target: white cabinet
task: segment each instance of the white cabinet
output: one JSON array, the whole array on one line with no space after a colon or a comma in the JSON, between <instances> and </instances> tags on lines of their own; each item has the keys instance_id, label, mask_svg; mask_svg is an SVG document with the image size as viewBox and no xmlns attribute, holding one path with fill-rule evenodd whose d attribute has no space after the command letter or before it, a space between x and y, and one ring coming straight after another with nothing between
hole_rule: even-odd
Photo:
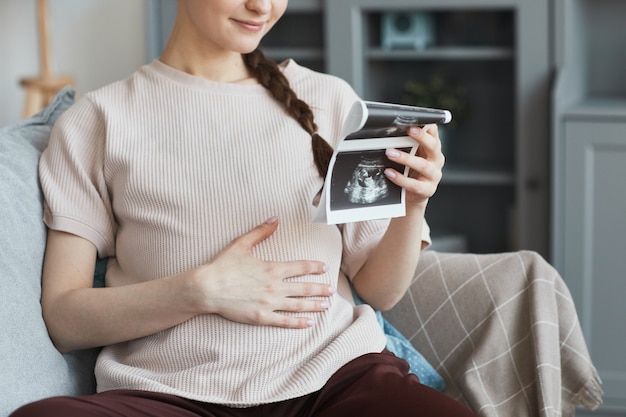
<instances>
[{"instance_id":1,"label":"white cabinet","mask_svg":"<svg viewBox=\"0 0 626 417\"><path fill-rule=\"evenodd\" d=\"M621 415L626 415L626 308L624 302L626 291L626 107L621 118L590 118L569 113L563 123L565 139L562 148L565 159L565 174L560 183L563 187L565 209L563 214L562 249L563 263L560 268L569 285L578 308L581 324L594 362L603 381L605 410L617 409L622 411Z\"/></svg>"},{"instance_id":2,"label":"white cabinet","mask_svg":"<svg viewBox=\"0 0 626 417\"><path fill-rule=\"evenodd\" d=\"M596 413L581 410L577 416L626 416L626 293L626 80L623 76L626 72L626 2L611 0L557 0L556 5L555 43L557 74L553 97L553 190L552 243L553 263L566 280L576 303L582 327L593 360L603 381L604 403Z\"/></svg>"}]
</instances>

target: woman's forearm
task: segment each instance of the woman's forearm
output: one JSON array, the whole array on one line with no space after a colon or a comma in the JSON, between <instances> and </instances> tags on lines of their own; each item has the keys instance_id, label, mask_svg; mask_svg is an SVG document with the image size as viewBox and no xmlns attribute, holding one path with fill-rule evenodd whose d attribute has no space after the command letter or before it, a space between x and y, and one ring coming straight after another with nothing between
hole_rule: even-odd
<instances>
[{"instance_id":1,"label":"woman's forearm","mask_svg":"<svg viewBox=\"0 0 626 417\"><path fill-rule=\"evenodd\" d=\"M60 351L64 352L77 349L100 346L144 336L172 326L190 318L195 314L186 301L189 291L185 288L191 281L188 275L184 275L132 285L109 288L92 288L96 251L95 247L85 239L67 233L50 230L48 234L42 281L42 304L43 314L51 339Z\"/></svg>"},{"instance_id":2,"label":"woman's forearm","mask_svg":"<svg viewBox=\"0 0 626 417\"><path fill-rule=\"evenodd\" d=\"M149 335L176 325L191 318L196 315L186 304L185 290L181 291L184 278L176 277L169 277L162 279L127 286L107 288L84 288L70 290L44 303L44 317L51 337L56 347L63 352L79 349L113 344Z\"/></svg>"},{"instance_id":3,"label":"woman's forearm","mask_svg":"<svg viewBox=\"0 0 626 417\"><path fill-rule=\"evenodd\" d=\"M383 237L376 248L371 254L365 264L353 279L353 284L359 296L374 308L384 311L390 309L402 298L409 286L414 275L423 245L422 238L422 230L425 208L425 204L414 207L407 207L407 216L392 219Z\"/></svg>"}]
</instances>

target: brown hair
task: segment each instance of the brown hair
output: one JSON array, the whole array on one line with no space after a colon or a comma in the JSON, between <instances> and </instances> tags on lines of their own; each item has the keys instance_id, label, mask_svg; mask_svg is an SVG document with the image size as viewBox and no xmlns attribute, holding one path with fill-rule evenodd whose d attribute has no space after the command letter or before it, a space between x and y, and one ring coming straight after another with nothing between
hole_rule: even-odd
<instances>
[{"instance_id":1,"label":"brown hair","mask_svg":"<svg viewBox=\"0 0 626 417\"><path fill-rule=\"evenodd\" d=\"M294 91L291 88L287 79L279 68L275 62L265 57L261 51L258 49L251 53L243 55L245 63L248 69L261 85L268 89L274 98L283 105L288 114L293 117L312 138L312 149L315 165L321 177L324 178L327 172L329 163L332 156L333 150L329 143L324 140L317 132L318 128L314 120L314 115L308 104L298 98Z\"/></svg>"}]
</instances>

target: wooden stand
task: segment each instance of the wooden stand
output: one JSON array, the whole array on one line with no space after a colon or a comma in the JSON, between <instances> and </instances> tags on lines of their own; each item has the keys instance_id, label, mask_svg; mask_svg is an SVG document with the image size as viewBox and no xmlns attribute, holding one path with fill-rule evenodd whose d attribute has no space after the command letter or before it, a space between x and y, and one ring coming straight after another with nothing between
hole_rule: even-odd
<instances>
[{"instance_id":1,"label":"wooden stand","mask_svg":"<svg viewBox=\"0 0 626 417\"><path fill-rule=\"evenodd\" d=\"M69 76L54 76L50 75L49 58L47 8L47 0L37 0L38 28L39 32L40 66L40 77L35 77L21 78L20 83L24 88L26 92L23 114L23 118L28 118L49 104L52 100L57 92L66 86L74 84L73 78Z\"/></svg>"},{"instance_id":2,"label":"wooden stand","mask_svg":"<svg viewBox=\"0 0 626 417\"><path fill-rule=\"evenodd\" d=\"M56 77L22 78L19 83L24 87L26 92L23 113L23 118L29 118L50 103L58 91L64 87L69 85L73 85L73 81L72 77L66 76L58 76Z\"/></svg>"}]
</instances>

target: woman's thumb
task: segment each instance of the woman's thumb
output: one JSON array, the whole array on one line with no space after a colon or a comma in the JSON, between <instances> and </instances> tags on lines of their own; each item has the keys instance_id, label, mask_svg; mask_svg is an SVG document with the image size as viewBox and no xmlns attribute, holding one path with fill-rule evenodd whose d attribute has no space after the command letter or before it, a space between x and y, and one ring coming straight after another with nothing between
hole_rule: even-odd
<instances>
[{"instance_id":1,"label":"woman's thumb","mask_svg":"<svg viewBox=\"0 0 626 417\"><path fill-rule=\"evenodd\" d=\"M274 216L268 218L265 222L260 224L235 240L242 243L247 249L251 249L258 244L269 237L276 231L278 224L278 217Z\"/></svg>"}]
</instances>

